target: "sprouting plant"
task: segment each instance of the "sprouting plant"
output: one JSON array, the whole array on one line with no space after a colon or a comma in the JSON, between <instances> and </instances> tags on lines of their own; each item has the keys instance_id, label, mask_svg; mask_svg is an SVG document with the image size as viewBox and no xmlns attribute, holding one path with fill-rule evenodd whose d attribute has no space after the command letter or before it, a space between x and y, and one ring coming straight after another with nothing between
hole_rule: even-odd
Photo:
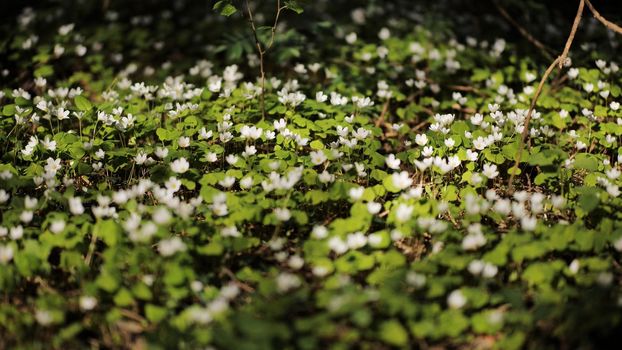
<instances>
[{"instance_id":1,"label":"sprouting plant","mask_svg":"<svg viewBox=\"0 0 622 350\"><path fill-rule=\"evenodd\" d=\"M287 0L285 1L277 0L273 24L269 28L269 38L265 42L261 37L260 32L263 27L258 27L249 0L244 0L244 8L249 24L252 31L257 53L259 57L260 79L261 88L260 97L260 107L262 114L262 119L265 119L266 112L265 107L265 83L266 79L265 64L265 57L270 49L273 47L275 41L277 28L282 11L289 10L296 12L298 14L302 14L303 10L297 0ZM213 8L221 13L220 14L228 17L239 11L238 8L234 5L232 0L223 0L217 2Z\"/></svg>"}]
</instances>

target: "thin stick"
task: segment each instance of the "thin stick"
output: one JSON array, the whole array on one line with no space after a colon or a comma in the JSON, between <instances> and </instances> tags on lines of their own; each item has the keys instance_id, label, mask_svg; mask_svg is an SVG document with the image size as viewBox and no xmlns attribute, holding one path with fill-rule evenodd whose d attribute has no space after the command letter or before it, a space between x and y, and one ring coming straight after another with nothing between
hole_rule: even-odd
<instances>
[{"instance_id":1,"label":"thin stick","mask_svg":"<svg viewBox=\"0 0 622 350\"><path fill-rule=\"evenodd\" d=\"M276 31L281 12L283 10L287 8L287 6L281 6L281 1L277 0L276 13L274 23L271 29L271 35L269 43L266 45L262 45L257 33L257 31L252 12L248 0L245 1L248 15L248 19L251 27L259 56L260 66L261 95L260 96L260 106L262 113L262 117L264 120L266 115L265 108L265 74L264 57L268 50L273 46L275 39Z\"/></svg>"},{"instance_id":2,"label":"thin stick","mask_svg":"<svg viewBox=\"0 0 622 350\"><path fill-rule=\"evenodd\" d=\"M271 48L274 42L276 30L281 11L287 7L285 6L281 6L280 4L280 0L277 0L277 7L275 19L274 23L271 29L271 37L270 41L267 46L266 49L267 50Z\"/></svg>"},{"instance_id":3,"label":"thin stick","mask_svg":"<svg viewBox=\"0 0 622 350\"><path fill-rule=\"evenodd\" d=\"M566 59L575 36L576 32L581 20L584 8L585 0L580 0L579 6L574 21L570 34L567 40L562 54L558 63L560 70L566 62Z\"/></svg>"},{"instance_id":4,"label":"thin stick","mask_svg":"<svg viewBox=\"0 0 622 350\"><path fill-rule=\"evenodd\" d=\"M598 20L609 29L614 31L620 34L622 34L622 27L621 27L616 24L609 21L600 15L600 14L594 7L589 0L585 0L586 3L590 10L593 14L596 19Z\"/></svg>"},{"instance_id":5,"label":"thin stick","mask_svg":"<svg viewBox=\"0 0 622 350\"><path fill-rule=\"evenodd\" d=\"M260 106L262 113L262 119L265 119L265 80L264 59L264 55L265 51L262 47L261 43L258 37L256 28L251 9L248 0L246 0L246 6L251 27L259 56L260 66L261 91L260 98Z\"/></svg>"},{"instance_id":6,"label":"thin stick","mask_svg":"<svg viewBox=\"0 0 622 350\"><path fill-rule=\"evenodd\" d=\"M563 66L573 41L578 27L580 23L584 7L585 0L580 0L579 6L573 24L571 31L567 40L563 51L561 55L555 59L545 72L540 81L525 119L524 127L521 136L518 151L512 173L510 176L508 187L508 192L513 193L513 183L514 177L519 168L520 161L524 150L526 137L529 133L529 126L532 114L535 108L538 99L542 91L544 85L547 79L554 69L557 64L561 70Z\"/></svg>"},{"instance_id":7,"label":"thin stick","mask_svg":"<svg viewBox=\"0 0 622 350\"><path fill-rule=\"evenodd\" d=\"M528 32L526 29L511 16L509 14L499 3L499 2L495 0L493 3L501 15L511 24L531 43L540 50L544 57L550 60L554 58L551 54L552 50L545 45Z\"/></svg>"}]
</instances>

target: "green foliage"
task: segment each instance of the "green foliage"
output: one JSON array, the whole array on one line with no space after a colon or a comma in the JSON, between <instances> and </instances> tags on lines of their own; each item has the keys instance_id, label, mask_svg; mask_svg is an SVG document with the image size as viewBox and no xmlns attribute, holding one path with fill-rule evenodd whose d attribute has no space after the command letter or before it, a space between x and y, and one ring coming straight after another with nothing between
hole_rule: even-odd
<instances>
[{"instance_id":1,"label":"green foliage","mask_svg":"<svg viewBox=\"0 0 622 350\"><path fill-rule=\"evenodd\" d=\"M477 37L463 42L453 35L446 21L432 16L411 16L404 2L371 2L354 8L351 2L308 2L283 1L273 49L266 57L265 116L261 112L256 44L249 30L244 2L228 0L214 2L212 11L189 11L184 1L137 16L129 6L107 9L104 23L77 19L101 17L102 5L82 2L69 17L38 5L33 18L26 9L15 24L2 25L8 73L2 76L0 105L0 348L221 348L226 349L315 348L600 348L616 337L620 328L622 225L620 192L621 74L605 51L573 55L573 66L546 84L531 122L528 142L518 168L513 168L526 115L545 64L525 54L514 43ZM260 42L270 42L275 8L273 2L252 2ZM515 174L515 193L508 192L509 174ZM76 26L62 22L76 17Z\"/></svg>"}]
</instances>

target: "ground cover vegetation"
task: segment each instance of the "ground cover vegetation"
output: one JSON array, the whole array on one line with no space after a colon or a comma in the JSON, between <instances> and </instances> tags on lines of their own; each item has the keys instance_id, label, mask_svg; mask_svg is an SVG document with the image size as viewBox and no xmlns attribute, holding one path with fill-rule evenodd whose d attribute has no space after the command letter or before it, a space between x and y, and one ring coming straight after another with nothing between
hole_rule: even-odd
<instances>
[{"instance_id":1,"label":"ground cover vegetation","mask_svg":"<svg viewBox=\"0 0 622 350\"><path fill-rule=\"evenodd\" d=\"M0 43L0 348L14 348L345 349L434 348L481 349L614 348L622 323L622 227L620 187L622 179L622 90L615 6L579 1L556 3L513 1L468 2L354 1L56 1L6 5Z\"/></svg>"}]
</instances>

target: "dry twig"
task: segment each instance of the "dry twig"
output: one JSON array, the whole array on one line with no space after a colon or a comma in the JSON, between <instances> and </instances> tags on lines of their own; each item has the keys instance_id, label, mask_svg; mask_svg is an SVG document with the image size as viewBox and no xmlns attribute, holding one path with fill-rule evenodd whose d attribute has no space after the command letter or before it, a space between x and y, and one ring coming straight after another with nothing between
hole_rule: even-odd
<instances>
[{"instance_id":1,"label":"dry twig","mask_svg":"<svg viewBox=\"0 0 622 350\"><path fill-rule=\"evenodd\" d=\"M567 40L563 51L561 55L557 57L547 69L541 79L538 86L525 119L524 127L521 136L518 150L512 172L510 176L508 187L508 192L513 193L513 184L514 176L518 171L521 158L525 145L526 138L529 133L529 124L538 99L542 91L544 85L547 79L554 69L556 65L561 69L565 62L576 33L578 27L580 23L584 7L585 0L580 0L579 6L573 24L571 31Z\"/></svg>"},{"instance_id":2,"label":"dry twig","mask_svg":"<svg viewBox=\"0 0 622 350\"><path fill-rule=\"evenodd\" d=\"M523 36L531 43L540 50L544 57L550 60L553 58L552 54L552 50L545 45L537 39L519 23L503 8L499 2L495 0L493 3L499 12L502 16L519 31L519 33Z\"/></svg>"},{"instance_id":3,"label":"dry twig","mask_svg":"<svg viewBox=\"0 0 622 350\"><path fill-rule=\"evenodd\" d=\"M259 56L261 85L260 106L262 113L262 118L265 118L265 71L264 58L268 50L273 46L276 34L276 30L281 12L287 7L285 6L281 6L281 1L277 0L276 14L274 23L271 29L271 35L270 40L267 45L262 45L258 35L252 11L248 0L245 2L248 15L248 20L252 30L257 50Z\"/></svg>"},{"instance_id":4,"label":"dry twig","mask_svg":"<svg viewBox=\"0 0 622 350\"><path fill-rule=\"evenodd\" d=\"M589 0L585 0L586 3L590 10L593 14L596 19L598 20L609 29L614 31L620 34L622 34L622 27L621 27L616 24L609 21L600 15L600 14L594 7Z\"/></svg>"},{"instance_id":5,"label":"dry twig","mask_svg":"<svg viewBox=\"0 0 622 350\"><path fill-rule=\"evenodd\" d=\"M573 24L572 28L561 55L555 59L545 72L539 84L529 109L525 120L524 127L521 137L518 151L512 173L509 180L508 189L509 194L513 192L513 180L518 168L525 145L525 141L529 131L529 125L533 111L540 95L544 84L556 65L558 65L559 69L562 69L565 64L578 27L581 21L584 8L585 3L586 4L597 20L598 20L609 29L621 34L622 34L622 27L619 26L605 19L594 7L589 0L580 0L579 6Z\"/></svg>"}]
</instances>

